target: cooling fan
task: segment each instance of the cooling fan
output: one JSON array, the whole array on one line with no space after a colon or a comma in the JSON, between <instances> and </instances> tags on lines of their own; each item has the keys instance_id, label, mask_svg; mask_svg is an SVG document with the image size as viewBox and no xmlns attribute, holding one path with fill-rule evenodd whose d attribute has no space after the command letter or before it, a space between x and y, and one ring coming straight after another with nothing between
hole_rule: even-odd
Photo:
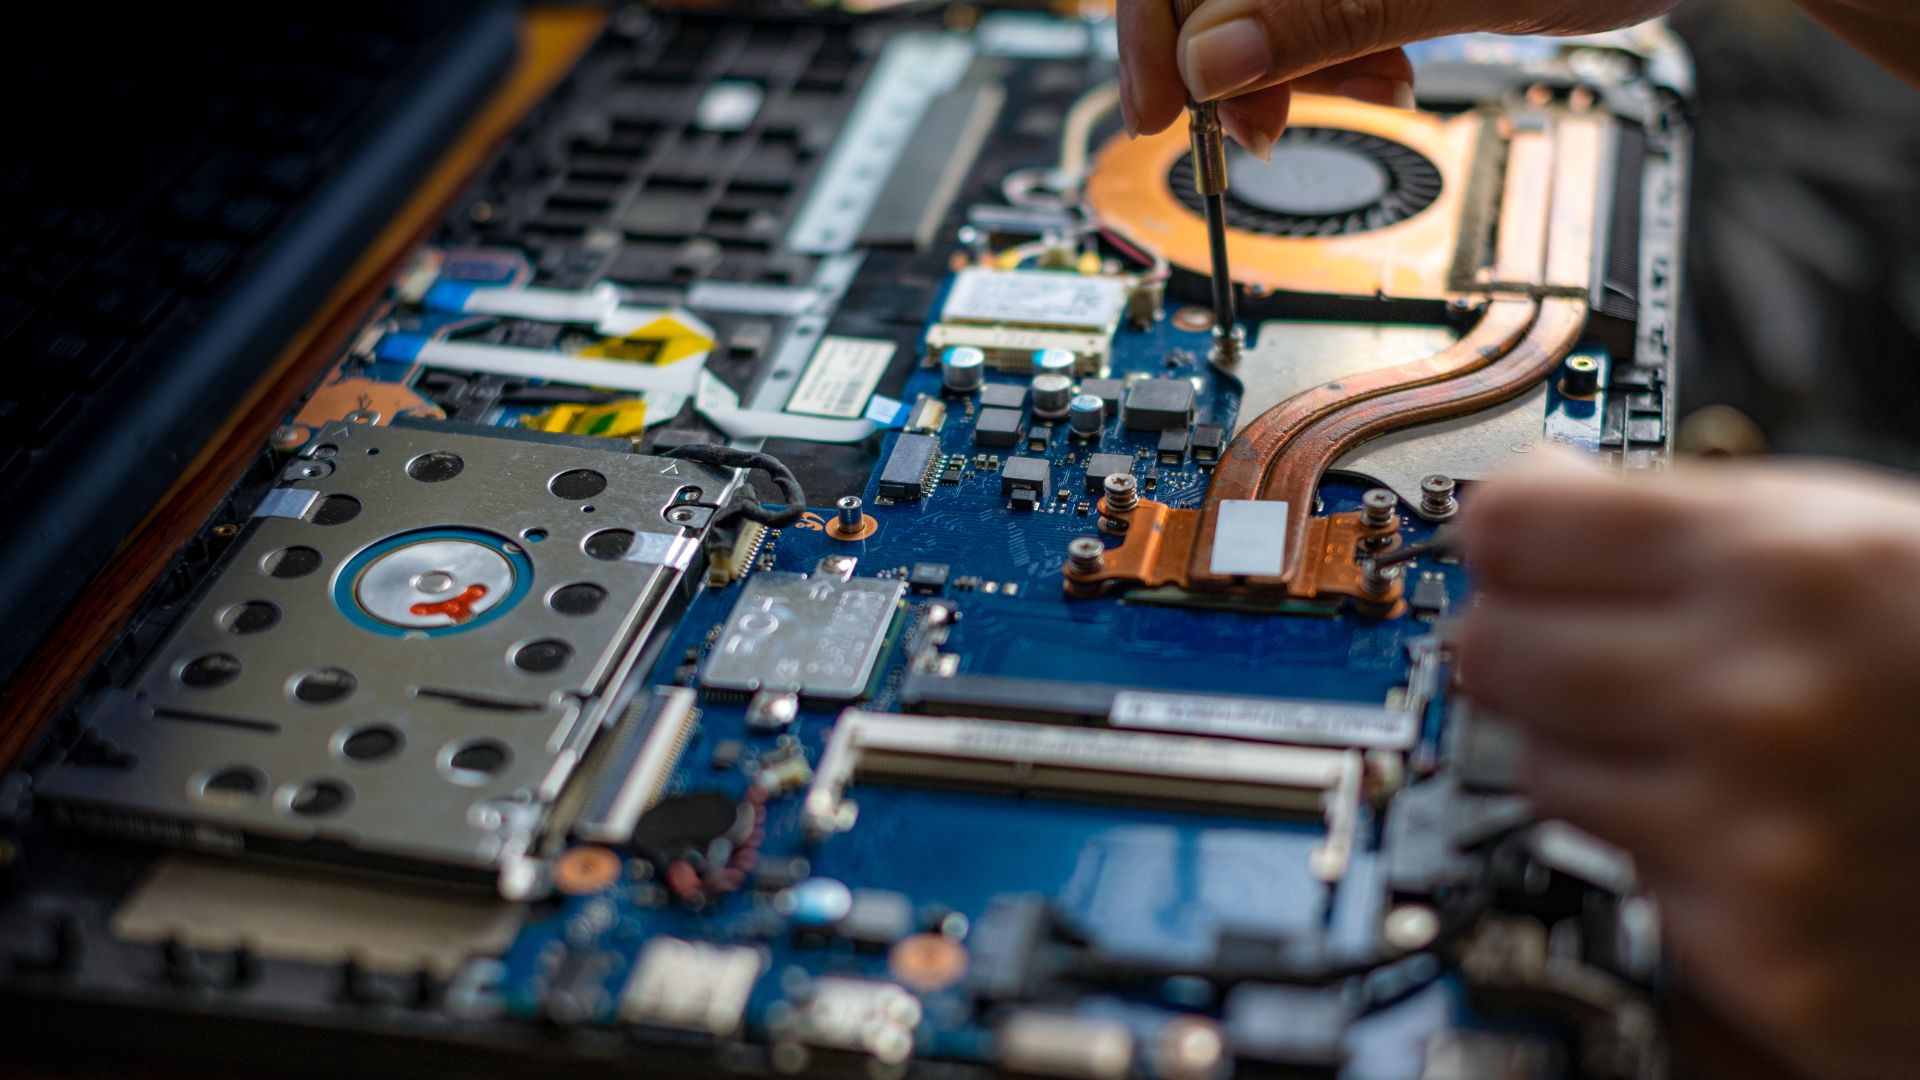
<instances>
[{"instance_id":1,"label":"cooling fan","mask_svg":"<svg viewBox=\"0 0 1920 1080\"><path fill-rule=\"evenodd\" d=\"M1444 189L1437 166L1416 151L1373 134L1329 128L1289 128L1276 145L1271 161L1263 162L1235 146L1229 151L1227 217L1230 227L1262 236L1301 237L1351 236L1400 224L1430 207ZM1204 198L1195 190L1191 158L1183 155L1169 171L1168 182L1181 203L1196 213L1204 213Z\"/></svg>"},{"instance_id":2,"label":"cooling fan","mask_svg":"<svg viewBox=\"0 0 1920 1080\"><path fill-rule=\"evenodd\" d=\"M1302 94L1295 99L1290 127L1266 164L1234 148L1229 159L1229 248L1236 282L1255 292L1440 301L1461 290L1453 275L1461 242L1483 231L1466 220L1489 201L1476 187L1475 162L1486 120L1476 113L1451 118ZM1163 252L1178 269L1204 275L1209 264L1202 200L1193 187L1185 128L1179 124L1160 135L1132 140L1117 138L1102 149L1088 182L1088 198L1098 214Z\"/></svg>"}]
</instances>

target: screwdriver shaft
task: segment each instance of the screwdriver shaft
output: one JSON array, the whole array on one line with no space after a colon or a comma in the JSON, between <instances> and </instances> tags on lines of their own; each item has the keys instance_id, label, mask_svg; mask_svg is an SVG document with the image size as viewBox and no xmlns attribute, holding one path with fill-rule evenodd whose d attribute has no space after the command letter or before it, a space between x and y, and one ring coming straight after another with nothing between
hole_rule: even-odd
<instances>
[{"instance_id":1,"label":"screwdriver shaft","mask_svg":"<svg viewBox=\"0 0 1920 1080\"><path fill-rule=\"evenodd\" d=\"M1227 228L1224 196L1228 186L1226 147L1215 102L1195 102L1189 98L1190 138L1195 189L1204 198L1209 242L1212 297L1215 315L1215 336L1214 363L1230 368L1238 362L1240 342L1227 249ZM1170 0L1176 29L1184 24L1204 0Z\"/></svg>"},{"instance_id":2,"label":"screwdriver shaft","mask_svg":"<svg viewBox=\"0 0 1920 1080\"><path fill-rule=\"evenodd\" d=\"M1205 203L1211 256L1212 296L1216 317L1216 324L1230 335L1237 322L1237 317L1228 261L1226 242L1225 202L1223 193L1205 196Z\"/></svg>"},{"instance_id":3,"label":"screwdriver shaft","mask_svg":"<svg viewBox=\"0 0 1920 1080\"><path fill-rule=\"evenodd\" d=\"M1232 366L1238 359L1237 317L1227 250L1227 229L1224 197L1228 184L1224 138L1219 124L1216 104L1189 102L1190 136L1195 187L1204 200L1209 242L1212 297L1215 316L1215 361L1223 366Z\"/></svg>"}]
</instances>

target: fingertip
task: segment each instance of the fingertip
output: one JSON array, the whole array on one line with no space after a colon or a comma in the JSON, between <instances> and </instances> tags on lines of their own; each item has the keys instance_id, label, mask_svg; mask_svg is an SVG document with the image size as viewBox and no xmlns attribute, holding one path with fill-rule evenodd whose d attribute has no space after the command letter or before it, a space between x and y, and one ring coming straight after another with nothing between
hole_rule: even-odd
<instances>
[{"instance_id":1,"label":"fingertip","mask_svg":"<svg viewBox=\"0 0 1920 1080\"><path fill-rule=\"evenodd\" d=\"M1237 96L1220 103L1218 109L1222 125L1244 147L1264 160L1270 157L1273 147L1287 126L1293 95L1293 87L1288 84L1280 84Z\"/></svg>"},{"instance_id":2,"label":"fingertip","mask_svg":"<svg viewBox=\"0 0 1920 1080\"><path fill-rule=\"evenodd\" d=\"M1286 127L1292 96L1291 87L1283 84L1240 96L1221 103L1218 112L1223 129L1251 154L1263 162L1270 161L1275 144Z\"/></svg>"},{"instance_id":3,"label":"fingertip","mask_svg":"<svg viewBox=\"0 0 1920 1080\"><path fill-rule=\"evenodd\" d=\"M1267 35L1267 28L1260 19L1242 15L1215 25L1196 26L1192 20L1181 30L1176 59L1181 80L1196 101L1218 100L1272 81L1273 50Z\"/></svg>"},{"instance_id":4,"label":"fingertip","mask_svg":"<svg viewBox=\"0 0 1920 1080\"><path fill-rule=\"evenodd\" d=\"M1271 161L1273 141L1251 126L1238 114L1222 108L1219 113L1220 125L1227 135L1242 146L1250 155L1264 163Z\"/></svg>"},{"instance_id":5,"label":"fingertip","mask_svg":"<svg viewBox=\"0 0 1920 1080\"><path fill-rule=\"evenodd\" d=\"M1135 115L1135 123L1139 126L1135 137L1157 135L1171 126L1180 115L1181 108L1144 110Z\"/></svg>"},{"instance_id":6,"label":"fingertip","mask_svg":"<svg viewBox=\"0 0 1920 1080\"><path fill-rule=\"evenodd\" d=\"M1402 49L1395 48L1372 53L1336 64L1295 80L1301 88L1320 93L1327 93L1385 107L1414 108L1416 103L1414 90L1415 72L1411 62Z\"/></svg>"},{"instance_id":7,"label":"fingertip","mask_svg":"<svg viewBox=\"0 0 1920 1080\"><path fill-rule=\"evenodd\" d=\"M1383 106L1411 109L1416 104L1412 83L1377 75L1364 75L1349 78L1339 83L1335 90L1337 95L1360 101Z\"/></svg>"},{"instance_id":8,"label":"fingertip","mask_svg":"<svg viewBox=\"0 0 1920 1080\"><path fill-rule=\"evenodd\" d=\"M1131 136L1158 134L1172 124L1184 107L1186 92L1174 59L1176 31L1170 6L1153 0L1124 0L1118 5L1121 111Z\"/></svg>"}]
</instances>

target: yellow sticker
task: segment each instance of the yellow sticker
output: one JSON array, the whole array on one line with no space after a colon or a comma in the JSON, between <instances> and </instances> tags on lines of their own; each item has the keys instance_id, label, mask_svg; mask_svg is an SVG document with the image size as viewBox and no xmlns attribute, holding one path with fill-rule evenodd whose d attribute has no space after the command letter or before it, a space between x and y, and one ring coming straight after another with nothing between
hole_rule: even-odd
<instances>
[{"instance_id":1,"label":"yellow sticker","mask_svg":"<svg viewBox=\"0 0 1920 1080\"><path fill-rule=\"evenodd\" d=\"M602 405L559 405L537 414L521 417L521 427L547 432L612 437L627 437L641 434L645 428L646 408L644 400Z\"/></svg>"},{"instance_id":2,"label":"yellow sticker","mask_svg":"<svg viewBox=\"0 0 1920 1080\"><path fill-rule=\"evenodd\" d=\"M620 337L605 339L582 350L580 355L587 357L620 360L654 364L670 364L711 350L715 344L712 338L670 314L664 315Z\"/></svg>"}]
</instances>

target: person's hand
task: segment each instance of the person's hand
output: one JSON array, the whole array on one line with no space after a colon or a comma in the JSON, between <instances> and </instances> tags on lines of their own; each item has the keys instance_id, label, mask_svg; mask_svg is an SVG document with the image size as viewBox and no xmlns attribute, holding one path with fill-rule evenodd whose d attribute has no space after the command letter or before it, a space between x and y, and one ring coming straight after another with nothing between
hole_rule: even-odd
<instances>
[{"instance_id":1,"label":"person's hand","mask_svg":"<svg viewBox=\"0 0 1920 1080\"><path fill-rule=\"evenodd\" d=\"M1639 22L1674 7L1678 0L1205 0L1176 34L1171 0L1118 0L1122 110L1130 134L1155 133L1175 122L1190 95L1200 101L1227 99L1220 109L1222 127L1251 152L1264 158L1284 128L1293 87L1358 98L1379 104L1412 106L1413 71L1400 46L1434 37L1472 31L1557 34L1593 32Z\"/></svg>"},{"instance_id":2,"label":"person's hand","mask_svg":"<svg viewBox=\"0 0 1920 1080\"><path fill-rule=\"evenodd\" d=\"M1462 629L1460 665L1465 687L1478 704L1519 724L1528 744L1522 780L1542 816L1566 820L1632 852L1664 915L1681 979L1800 1066L1824 1078L1912 1075L1920 1056L1920 939L1912 924L1920 905L1920 667L1920 485L1854 468L1806 464L1688 465L1669 475L1620 480L1582 463L1556 461L1490 481L1471 493L1459 533L1481 592Z\"/></svg>"}]
</instances>

